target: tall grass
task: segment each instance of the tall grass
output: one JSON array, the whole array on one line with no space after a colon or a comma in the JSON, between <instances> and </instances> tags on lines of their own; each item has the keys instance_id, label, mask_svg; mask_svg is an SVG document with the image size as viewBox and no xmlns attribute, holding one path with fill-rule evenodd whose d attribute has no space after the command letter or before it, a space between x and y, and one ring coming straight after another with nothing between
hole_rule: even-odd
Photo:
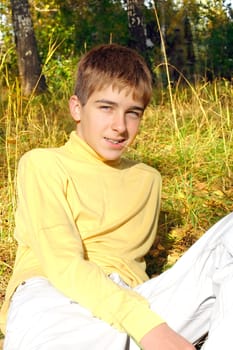
<instances>
[{"instance_id":1,"label":"tall grass","mask_svg":"<svg viewBox=\"0 0 233 350\"><path fill-rule=\"evenodd\" d=\"M233 209L232 171L233 167L233 86L227 81L216 81L212 83L205 83L194 86L188 85L168 90L155 90L152 102L145 114L139 134L134 144L127 152L127 156L144 162L156 168L161 172L163 179L161 218L159 228L159 256L163 257L160 269L166 264L170 264L210 226ZM69 61L62 64L52 62L48 63L46 74L51 91L42 96L31 96L27 99L22 96L18 80L8 76L7 66L4 62L5 57L1 57L0 66L1 81L0 110L0 237L1 241L0 250L0 294L4 292L14 259L15 243L13 238L14 218L13 214L16 206L15 184L18 160L23 153L34 147L49 147L58 146L64 143L73 127L68 111L68 98L72 91L73 79L73 67ZM156 266L158 251L155 245L148 259L151 275L157 271ZM164 254L164 247L168 249L168 253Z\"/></svg>"}]
</instances>

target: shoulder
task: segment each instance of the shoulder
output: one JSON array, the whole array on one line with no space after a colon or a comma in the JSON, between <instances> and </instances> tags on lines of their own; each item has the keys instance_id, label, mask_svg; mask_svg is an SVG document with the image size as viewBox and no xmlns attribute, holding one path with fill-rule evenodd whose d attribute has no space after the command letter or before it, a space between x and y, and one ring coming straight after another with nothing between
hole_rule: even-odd
<instances>
[{"instance_id":1,"label":"shoulder","mask_svg":"<svg viewBox=\"0 0 233 350\"><path fill-rule=\"evenodd\" d=\"M143 173L146 175L158 178L161 178L160 172L157 169L142 162L140 162L128 159L123 159L123 164L124 168L130 168L134 171L140 172L142 175Z\"/></svg>"},{"instance_id":2,"label":"shoulder","mask_svg":"<svg viewBox=\"0 0 233 350\"><path fill-rule=\"evenodd\" d=\"M56 148L37 148L30 150L23 154L20 159L19 161L20 163L35 162L48 160L53 161L51 160L56 159Z\"/></svg>"},{"instance_id":3,"label":"shoulder","mask_svg":"<svg viewBox=\"0 0 233 350\"><path fill-rule=\"evenodd\" d=\"M139 163L138 162L137 167L140 172L141 176L140 175L141 181L142 184L144 180L145 182L145 183L149 184L153 187L155 187L158 189L162 187L162 178L160 172L156 169L150 166L143 163Z\"/></svg>"},{"instance_id":4,"label":"shoulder","mask_svg":"<svg viewBox=\"0 0 233 350\"><path fill-rule=\"evenodd\" d=\"M139 170L143 172L147 173L153 176L160 177L161 177L160 172L155 168L144 163L137 163L137 165L136 165Z\"/></svg>"},{"instance_id":5,"label":"shoulder","mask_svg":"<svg viewBox=\"0 0 233 350\"><path fill-rule=\"evenodd\" d=\"M59 153L57 148L36 148L27 152L23 155L22 156L19 161L19 170L22 168L30 168L40 170L45 169L49 170L54 169L57 165L59 161Z\"/></svg>"},{"instance_id":6,"label":"shoulder","mask_svg":"<svg viewBox=\"0 0 233 350\"><path fill-rule=\"evenodd\" d=\"M38 148L29 151L24 154L19 161L18 169L17 173L17 177L20 184L25 183L28 187L30 183L37 184L41 183L42 184L46 183L46 186L50 186L52 187L56 185L63 186L67 183L68 173L62 161L60 156L60 152L56 148L52 148L42 149Z\"/></svg>"}]
</instances>

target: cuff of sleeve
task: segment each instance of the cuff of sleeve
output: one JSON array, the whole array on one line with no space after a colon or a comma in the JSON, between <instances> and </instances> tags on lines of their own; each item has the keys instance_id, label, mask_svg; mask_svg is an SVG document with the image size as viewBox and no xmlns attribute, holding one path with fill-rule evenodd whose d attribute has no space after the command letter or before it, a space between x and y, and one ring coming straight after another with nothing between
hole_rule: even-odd
<instances>
[{"instance_id":1,"label":"cuff of sleeve","mask_svg":"<svg viewBox=\"0 0 233 350\"><path fill-rule=\"evenodd\" d=\"M136 308L137 312L132 312L127 315L122 322L122 325L126 332L138 343L139 343L144 336L146 334L153 328L165 322L161 317L150 309L149 306L141 305Z\"/></svg>"}]
</instances>

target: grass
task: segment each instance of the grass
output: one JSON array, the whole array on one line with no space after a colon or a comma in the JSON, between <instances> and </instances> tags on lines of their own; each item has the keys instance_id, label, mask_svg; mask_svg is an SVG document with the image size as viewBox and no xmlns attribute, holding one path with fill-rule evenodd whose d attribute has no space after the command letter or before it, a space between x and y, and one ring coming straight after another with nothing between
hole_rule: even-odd
<instances>
[{"instance_id":1,"label":"grass","mask_svg":"<svg viewBox=\"0 0 233 350\"><path fill-rule=\"evenodd\" d=\"M222 81L195 87L195 92L188 88L180 88L173 92L173 100L176 110L176 124L174 120L174 116L167 96L165 95L162 103L159 97L155 98L145 117L141 130L134 147L130 152L135 158L140 159L157 168L161 172L163 179L163 194L161 222L159 229L159 235L166 252L161 251L163 258L160 265L156 267L156 259L154 259L153 252L157 255L158 251L152 249L152 255L149 255L149 272L154 274L169 266L209 227L233 209L232 171L233 167L233 115L228 111L232 111L232 98L233 88L228 82Z\"/></svg>"},{"instance_id":2,"label":"grass","mask_svg":"<svg viewBox=\"0 0 233 350\"><path fill-rule=\"evenodd\" d=\"M127 156L144 162L156 168L161 172L163 179L162 206L157 240L147 257L148 273L154 275L172 265L182 253L202 235L205 230L233 209L233 183L232 179L233 161L233 118L232 114L233 106L233 86L227 81L218 81L211 83L203 83L196 86L189 85L176 87L172 92L172 108L169 91L165 90L155 90L153 100L143 119L140 132L133 146L127 151ZM22 97L18 81L11 79L3 62L0 66L1 79L0 108L0 252L0 300L3 299L6 286L12 270L16 245L13 238L14 220L13 214L16 206L15 185L18 160L23 153L34 147L51 147L63 144L74 126L69 117L67 102L72 88L70 79L50 80L51 92L42 96ZM54 75L56 71L56 66L50 69ZM72 76L71 69L68 76Z\"/></svg>"}]
</instances>

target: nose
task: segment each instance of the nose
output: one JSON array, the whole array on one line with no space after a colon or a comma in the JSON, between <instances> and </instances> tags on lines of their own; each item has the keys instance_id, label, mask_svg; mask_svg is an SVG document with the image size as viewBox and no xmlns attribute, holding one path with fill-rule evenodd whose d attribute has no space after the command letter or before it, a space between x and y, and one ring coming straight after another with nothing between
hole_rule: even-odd
<instances>
[{"instance_id":1,"label":"nose","mask_svg":"<svg viewBox=\"0 0 233 350\"><path fill-rule=\"evenodd\" d=\"M112 125L111 123L112 130L119 132L117 133L122 133L126 131L126 119L124 113L115 113L112 118Z\"/></svg>"}]
</instances>

